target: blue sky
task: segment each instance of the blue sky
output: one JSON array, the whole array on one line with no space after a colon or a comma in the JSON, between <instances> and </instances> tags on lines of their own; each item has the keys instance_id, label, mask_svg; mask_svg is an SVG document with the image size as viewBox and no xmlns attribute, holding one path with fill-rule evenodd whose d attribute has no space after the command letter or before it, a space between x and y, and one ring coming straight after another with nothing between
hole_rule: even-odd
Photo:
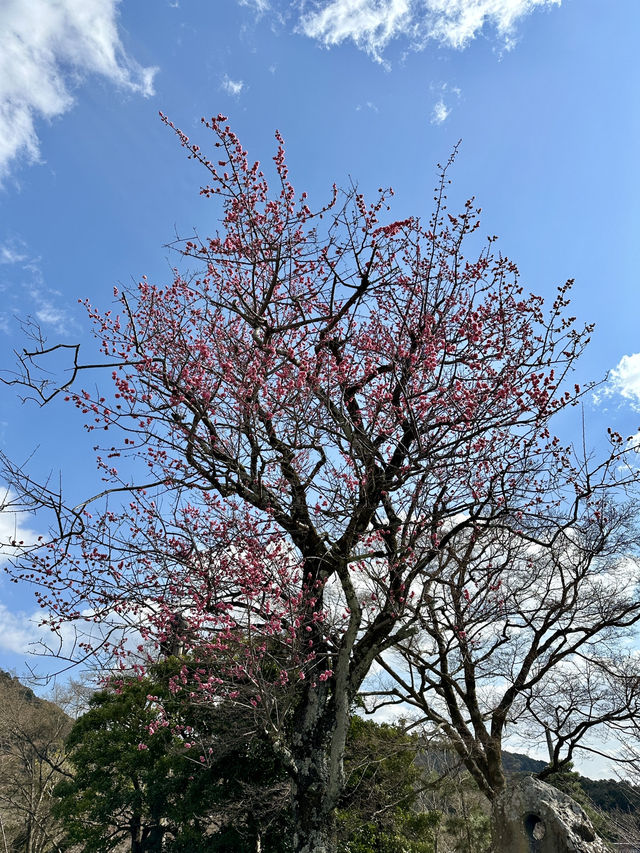
<instances>
[{"instance_id":1,"label":"blue sky","mask_svg":"<svg viewBox=\"0 0 640 853\"><path fill-rule=\"evenodd\" d=\"M587 409L588 427L596 436L607 422L628 434L640 425L640 350L637 309L640 211L640 74L637 56L640 4L635 0L186 0L126 0L4 0L0 14L0 366L12 367L12 351L25 345L17 317L36 316L52 342L90 341L79 297L108 308L114 283L167 278L171 259L165 243L197 226L203 233L215 224L216 208L198 197L201 175L157 117L160 109L188 134L207 143L198 119L224 112L253 158L268 161L274 151L274 129L284 133L293 183L320 202L332 184L356 180L365 193L380 186L394 186L397 217L429 213L437 162L445 160L458 140L463 141L453 173L452 206L473 194L483 209L483 233L500 235L500 249L519 264L526 289L548 297L567 277L576 277L575 314L598 325L578 379L601 378L611 370L609 393ZM65 406L43 411L20 403L11 389L0 387L0 448L15 459L25 459L38 446L32 465L35 472L62 471L69 494L84 495L95 481L88 441ZM26 641L34 635L32 591L0 581L0 667L24 669ZM6 538L16 519L0 512L0 532ZM23 528L37 529L36 519L18 519Z\"/></svg>"}]
</instances>

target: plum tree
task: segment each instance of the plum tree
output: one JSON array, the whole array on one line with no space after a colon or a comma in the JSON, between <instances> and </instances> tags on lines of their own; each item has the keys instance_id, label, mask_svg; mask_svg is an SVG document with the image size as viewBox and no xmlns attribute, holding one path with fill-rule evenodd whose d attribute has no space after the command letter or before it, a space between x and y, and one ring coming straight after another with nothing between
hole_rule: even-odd
<instances>
[{"instance_id":1,"label":"plum tree","mask_svg":"<svg viewBox=\"0 0 640 853\"><path fill-rule=\"evenodd\" d=\"M540 551L550 585L540 623L551 629L556 580L567 583L556 595L578 594L579 582L555 560L556 549L580 529L585 573L606 553L610 561L636 550L630 511L619 506L638 481L627 443L613 431L605 457L594 464L554 439L549 421L585 393L568 378L588 339L592 327L577 328L567 311L570 282L562 286L549 309L521 286L515 264L476 237L479 211L471 200L457 217L446 211L447 166L443 167L430 221L391 218L387 191L368 204L358 189L332 190L327 205L314 211L289 181L282 140L277 134L275 191L220 115L205 123L215 139L211 157L174 127L188 153L209 175L201 194L222 204L220 230L176 243L182 262L166 286L143 279L132 292L115 291L116 310L101 311L88 304L113 390L78 390L76 381L93 365L82 362L76 346L68 382L54 387L36 376L34 364L53 348L43 342L21 355L22 373L11 381L27 384L42 403L61 392L81 411L91 434L114 436L97 453L105 490L73 508L55 491L5 459L6 476L21 507L53 512L52 535L18 561L17 575L37 582L39 599L52 624L101 622L101 648L144 670L146 644L179 647L193 663L173 680L174 691L189 687L195 702L227 700L252 710L292 777L295 848L300 853L334 850L334 813L344 785L343 758L352 705L374 662L395 647L414 652L422 632L430 630L442 672L454 647L463 681L424 678L418 687L433 690L456 713L467 714L449 695L475 689L471 650L483 633L465 639L470 612L502 614L505 584L517 555L517 578L526 573L526 542ZM526 659L547 655L554 665L563 658L539 634ZM630 627L640 618L640 603L631 595L621 618ZM137 651L120 636L126 625L143 637ZM498 739L483 748L489 764L499 761ZM513 667L515 696L526 673ZM513 703L498 707L501 722ZM483 738L477 713L470 723Z\"/></svg>"}]
</instances>

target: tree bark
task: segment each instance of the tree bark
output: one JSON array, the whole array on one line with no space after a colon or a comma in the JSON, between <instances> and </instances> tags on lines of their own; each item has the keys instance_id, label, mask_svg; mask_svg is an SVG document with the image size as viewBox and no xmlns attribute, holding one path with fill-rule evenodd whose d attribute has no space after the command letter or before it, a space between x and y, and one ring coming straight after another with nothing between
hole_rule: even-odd
<instances>
[{"instance_id":1,"label":"tree bark","mask_svg":"<svg viewBox=\"0 0 640 853\"><path fill-rule=\"evenodd\" d=\"M335 808L334 799L330 794L331 783L328 763L325 751L321 749L315 749L310 757L297 762L298 772L293 788L294 849L295 853L333 853L336 849L335 818Z\"/></svg>"},{"instance_id":2,"label":"tree bark","mask_svg":"<svg viewBox=\"0 0 640 853\"><path fill-rule=\"evenodd\" d=\"M139 815L133 814L130 821L131 853L144 853L144 849L141 834L141 820Z\"/></svg>"}]
</instances>

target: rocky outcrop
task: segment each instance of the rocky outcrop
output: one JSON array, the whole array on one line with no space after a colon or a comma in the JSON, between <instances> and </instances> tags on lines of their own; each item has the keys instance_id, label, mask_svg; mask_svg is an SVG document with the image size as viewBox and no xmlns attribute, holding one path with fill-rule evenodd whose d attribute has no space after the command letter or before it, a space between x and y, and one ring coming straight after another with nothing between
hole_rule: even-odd
<instances>
[{"instance_id":1,"label":"rocky outcrop","mask_svg":"<svg viewBox=\"0 0 640 853\"><path fill-rule=\"evenodd\" d=\"M564 793L533 777L527 777L511 785L493 805L493 853L607 853L607 847L597 836L589 818L580 805Z\"/></svg>"}]
</instances>

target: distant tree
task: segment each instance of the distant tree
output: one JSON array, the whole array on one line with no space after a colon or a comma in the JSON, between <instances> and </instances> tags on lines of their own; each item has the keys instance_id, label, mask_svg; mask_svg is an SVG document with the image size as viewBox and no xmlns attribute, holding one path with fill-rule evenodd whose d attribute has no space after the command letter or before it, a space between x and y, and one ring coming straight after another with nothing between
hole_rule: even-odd
<instances>
[{"instance_id":1,"label":"distant tree","mask_svg":"<svg viewBox=\"0 0 640 853\"><path fill-rule=\"evenodd\" d=\"M608 812L621 812L636 813L640 818L640 786L632 784L629 780L601 779L591 779L580 775L580 784L592 803L601 810Z\"/></svg>"},{"instance_id":2,"label":"distant tree","mask_svg":"<svg viewBox=\"0 0 640 853\"><path fill-rule=\"evenodd\" d=\"M70 719L56 706L35 696L32 691L0 670L0 839L4 846L3 853L49 853L60 850L59 844L61 836L60 827L52 815L52 793L55 786L67 772L63 743L71 724Z\"/></svg>"},{"instance_id":3,"label":"distant tree","mask_svg":"<svg viewBox=\"0 0 640 853\"><path fill-rule=\"evenodd\" d=\"M581 784L593 804L602 812L609 825L609 836L622 843L640 846L640 715L635 718L631 732L627 726L618 732L618 743L616 773L618 779L597 780L581 779Z\"/></svg>"},{"instance_id":4,"label":"distant tree","mask_svg":"<svg viewBox=\"0 0 640 853\"><path fill-rule=\"evenodd\" d=\"M439 819L439 815L422 813L415 808L424 779L419 763L419 738L405 733L398 725L380 724L357 716L352 717L346 745L345 760L346 785L338 811L338 849L343 853L388 853L402 849L408 853L432 853L432 846L427 836L430 826Z\"/></svg>"},{"instance_id":5,"label":"distant tree","mask_svg":"<svg viewBox=\"0 0 640 853\"><path fill-rule=\"evenodd\" d=\"M103 684L105 679L105 673L93 673L85 672L78 677L56 682L48 697L50 702L62 710L71 721L75 721L89 709L90 700L99 689L99 685Z\"/></svg>"},{"instance_id":6,"label":"distant tree","mask_svg":"<svg viewBox=\"0 0 640 853\"><path fill-rule=\"evenodd\" d=\"M18 562L17 576L39 583L38 598L54 624L102 621L101 649L128 654L116 638L129 625L156 646L170 641L192 658L197 702L226 700L256 711L291 780L294 848L297 853L326 853L336 846L335 814L344 789L344 753L352 705L376 658L385 663L390 649L401 648L412 671L396 688L446 731L486 796L498 798L507 785L499 753L505 724L561 664L587 656L594 666L601 646L640 620L635 588L621 589L622 563L637 550L633 506L621 505L626 493L635 500L638 469L626 461L634 451L615 431L600 462L562 445L551 433L553 416L581 398L582 390L567 381L592 329L577 329L568 311L568 282L546 312L541 299L523 291L515 265L488 243L474 245L479 211L470 200L457 217L446 210L444 168L430 221L390 217L384 191L369 205L354 187L314 212L289 182L281 137L275 157L275 193L221 116L206 123L214 135L214 155L207 155L177 129L179 141L208 174L201 195L222 201L220 230L177 243L185 264L165 287L143 280L134 292L116 292L116 309L102 312L87 304L114 390L76 389L75 380L97 364L80 360L77 346L63 345L74 360L64 386L53 386L36 368L52 350L43 339L19 355L23 373L14 378L44 403L64 388L92 434L113 436L97 454L103 482L99 495L67 505L60 494L4 459L16 509L53 511L52 536ZM495 703L477 685L483 678L502 692ZM175 635L177 613L187 622L181 638Z\"/></svg>"}]
</instances>

